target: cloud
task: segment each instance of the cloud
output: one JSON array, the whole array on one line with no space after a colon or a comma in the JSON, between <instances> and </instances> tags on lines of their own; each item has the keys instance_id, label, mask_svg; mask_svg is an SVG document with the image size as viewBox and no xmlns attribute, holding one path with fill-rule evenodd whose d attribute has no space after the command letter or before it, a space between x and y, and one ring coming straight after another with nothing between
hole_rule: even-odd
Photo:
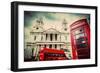
<instances>
[{"instance_id":1,"label":"cloud","mask_svg":"<svg viewBox=\"0 0 100 73\"><path fill-rule=\"evenodd\" d=\"M66 19L68 23L72 22L72 21L84 18L86 18L88 21L88 23L90 19L90 15L89 14L85 14L73 13L63 13L49 12L41 12L37 11L39 12L35 11L24 11L24 23L25 27L28 27L33 25L33 24L36 20L36 19L40 18L44 18L42 19L47 23L53 23L57 22L62 21L65 19Z\"/></svg>"},{"instance_id":2,"label":"cloud","mask_svg":"<svg viewBox=\"0 0 100 73\"><path fill-rule=\"evenodd\" d=\"M32 22L38 18L42 17L43 18L48 19L46 20L50 20L53 21L58 19L55 17L55 13L45 12L38 12L34 11L36 12L30 11L24 11L24 23L26 27L32 25Z\"/></svg>"}]
</instances>

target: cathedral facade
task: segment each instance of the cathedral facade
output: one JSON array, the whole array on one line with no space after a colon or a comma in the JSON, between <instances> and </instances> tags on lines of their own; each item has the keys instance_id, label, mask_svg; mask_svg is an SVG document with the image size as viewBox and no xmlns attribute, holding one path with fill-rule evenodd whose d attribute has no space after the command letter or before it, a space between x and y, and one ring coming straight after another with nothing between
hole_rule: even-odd
<instances>
[{"instance_id":1,"label":"cathedral facade","mask_svg":"<svg viewBox=\"0 0 100 73\"><path fill-rule=\"evenodd\" d=\"M29 41L25 42L25 47L24 52L25 58L31 58L31 56L37 56L38 55L40 50L43 48L55 49L60 50L65 50L66 55L70 57L71 57L71 45L69 41L71 39L69 38L70 36L68 32L66 24L67 24L65 20L62 22L62 30L60 31L55 28L51 27L51 28L45 30L43 26L45 25L42 19L40 19L36 21L37 24L33 26L33 27L29 34L30 34L30 38L32 38L31 41Z\"/></svg>"}]
</instances>

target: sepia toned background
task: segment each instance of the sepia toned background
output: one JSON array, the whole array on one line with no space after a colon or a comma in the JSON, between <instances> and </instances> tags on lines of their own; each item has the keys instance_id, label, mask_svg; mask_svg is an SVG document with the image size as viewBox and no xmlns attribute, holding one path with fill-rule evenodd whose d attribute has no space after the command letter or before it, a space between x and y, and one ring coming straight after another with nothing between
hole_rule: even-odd
<instances>
[{"instance_id":1,"label":"sepia toned background","mask_svg":"<svg viewBox=\"0 0 100 73\"><path fill-rule=\"evenodd\" d=\"M50 48L50 45L52 49L62 50L66 50L69 52L66 52L66 56L70 59L72 58L72 49L71 38L70 25L74 23L75 21L83 19L87 19L88 24L90 24L90 14L74 13L69 13L65 12L67 13L61 12L62 13L58 12L41 12L37 11L39 12L33 11L24 11L24 44L25 42L24 47L24 58L26 59L31 58L31 56L36 55L34 56L36 56L40 53L39 52L43 47ZM50 40L50 36L52 34L53 39L52 40L54 41L52 41ZM55 40L55 34L57 35L56 39L58 40ZM46 40L46 35L48 35L47 39ZM34 48L34 52L31 50ZM50 44L51 41L51 43L53 42L53 44ZM55 49L55 45L56 43L56 47ZM32 51L33 53L34 54L32 55ZM64 41L64 46L63 44ZM41 39L42 37L42 41ZM38 42L40 43L37 43ZM36 44L33 44L34 43Z\"/></svg>"}]
</instances>

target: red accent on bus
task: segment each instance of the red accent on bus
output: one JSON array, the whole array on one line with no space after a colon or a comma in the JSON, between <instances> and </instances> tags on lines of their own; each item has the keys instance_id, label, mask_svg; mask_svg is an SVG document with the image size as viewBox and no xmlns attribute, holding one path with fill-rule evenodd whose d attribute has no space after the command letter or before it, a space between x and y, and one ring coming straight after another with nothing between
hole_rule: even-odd
<instances>
[{"instance_id":1,"label":"red accent on bus","mask_svg":"<svg viewBox=\"0 0 100 73\"><path fill-rule=\"evenodd\" d=\"M40 61L55 60L64 60L68 59L65 55L65 54L63 50L58 50L50 48L43 48L41 51L40 49L39 56Z\"/></svg>"}]
</instances>

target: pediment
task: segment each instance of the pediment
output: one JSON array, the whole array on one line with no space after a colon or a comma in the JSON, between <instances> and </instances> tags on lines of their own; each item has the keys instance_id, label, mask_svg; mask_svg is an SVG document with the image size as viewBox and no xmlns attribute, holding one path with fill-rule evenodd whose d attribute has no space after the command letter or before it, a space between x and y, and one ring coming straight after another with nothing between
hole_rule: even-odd
<instances>
[{"instance_id":1,"label":"pediment","mask_svg":"<svg viewBox=\"0 0 100 73\"><path fill-rule=\"evenodd\" d=\"M42 32L45 33L60 33L60 32L53 28L49 28L51 29L48 29Z\"/></svg>"}]
</instances>

